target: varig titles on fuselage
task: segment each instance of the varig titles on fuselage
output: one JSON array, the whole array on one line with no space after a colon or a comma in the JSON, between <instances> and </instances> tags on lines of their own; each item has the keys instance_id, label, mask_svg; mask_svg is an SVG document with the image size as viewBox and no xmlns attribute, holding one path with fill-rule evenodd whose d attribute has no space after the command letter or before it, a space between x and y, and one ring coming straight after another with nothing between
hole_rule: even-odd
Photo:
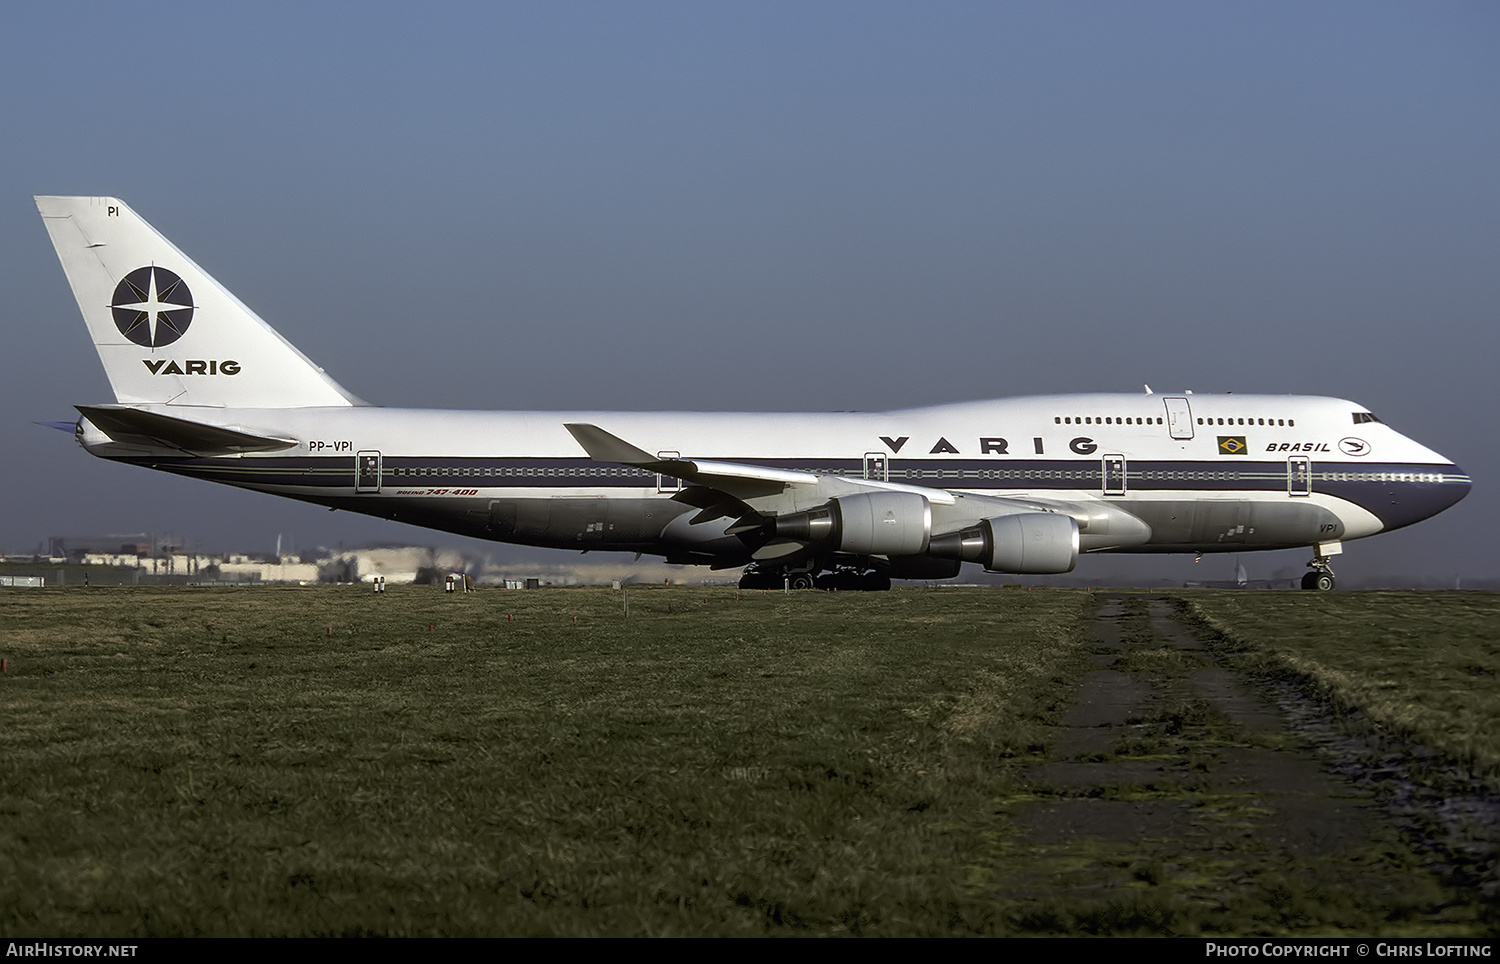
<instances>
[{"instance_id":1,"label":"varig titles on fuselage","mask_svg":"<svg viewBox=\"0 0 1500 964\"><path fill-rule=\"evenodd\" d=\"M978 455L1011 455L1009 439L1002 437L979 437L977 441ZM945 437L939 437L926 454L963 454L961 449ZM1091 454L1097 447L1091 438L1079 437L1070 441L1069 446L1076 454ZM895 454L899 454L910 438L909 436L893 437L882 436L878 439ZM1045 446L1043 437L1032 437L1033 452L1038 455L1045 454Z\"/></svg>"},{"instance_id":2,"label":"varig titles on fuselage","mask_svg":"<svg viewBox=\"0 0 1500 964\"><path fill-rule=\"evenodd\" d=\"M1263 451L1267 453L1329 453L1333 450L1328 442L1301 441L1297 442L1268 442ZM1004 437L982 436L977 438L974 453L982 456L995 455L1007 456L1018 454L1011 450L1011 441ZM1095 454L1101 446L1093 437L1079 436L1067 440L1067 447L1073 454L1085 456ZM940 436L926 452L930 455L959 455L966 454L961 446L954 443L945 436ZM899 454L910 440L909 436L894 437L880 436L878 440L894 454ZM1031 437L1032 454L1045 456L1047 449L1046 437ZM1238 447L1226 449L1221 447L1220 455L1244 454L1248 449L1241 438ZM1341 447L1348 454L1362 455L1368 453L1368 445L1360 441L1358 451L1348 444Z\"/></svg>"}]
</instances>

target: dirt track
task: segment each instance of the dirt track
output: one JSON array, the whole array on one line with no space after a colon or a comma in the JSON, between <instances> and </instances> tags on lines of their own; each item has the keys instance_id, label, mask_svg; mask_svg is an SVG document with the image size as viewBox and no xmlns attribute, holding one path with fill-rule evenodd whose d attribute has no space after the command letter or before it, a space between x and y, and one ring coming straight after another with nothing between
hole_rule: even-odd
<instances>
[{"instance_id":1,"label":"dirt track","mask_svg":"<svg viewBox=\"0 0 1500 964\"><path fill-rule=\"evenodd\" d=\"M1245 656L1179 612L1173 600L1158 595L1100 595L1096 624L1095 669L1082 677L1046 744L1045 761L1028 763L1020 775L1027 792L1006 802L1014 832L1007 844L1011 894L1032 907L1021 915L1039 930L1080 926L1074 902L1092 897L1110 909L1111 924L1178 932L1335 933L1356 920L1382 919L1396 930L1472 920L1492 914L1500 805L1483 787L1453 786L1420 766L1420 752L1352 734L1332 720L1331 711L1292 683L1252 677Z\"/></svg>"}]
</instances>

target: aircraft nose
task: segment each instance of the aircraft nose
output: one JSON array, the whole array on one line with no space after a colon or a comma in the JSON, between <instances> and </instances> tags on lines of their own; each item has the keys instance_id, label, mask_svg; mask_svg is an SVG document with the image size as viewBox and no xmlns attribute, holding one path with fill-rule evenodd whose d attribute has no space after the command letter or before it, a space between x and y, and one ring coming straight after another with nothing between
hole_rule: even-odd
<instances>
[{"instance_id":1,"label":"aircraft nose","mask_svg":"<svg viewBox=\"0 0 1500 964\"><path fill-rule=\"evenodd\" d=\"M1417 480L1393 486L1389 496L1389 507L1381 514L1387 531L1403 527L1431 517L1451 507L1467 496L1472 485L1470 477L1459 467L1451 463L1433 467L1436 471L1418 474Z\"/></svg>"},{"instance_id":2,"label":"aircraft nose","mask_svg":"<svg viewBox=\"0 0 1500 964\"><path fill-rule=\"evenodd\" d=\"M1470 477L1457 466L1449 464L1444 475L1451 476L1453 480L1449 484L1452 490L1451 495L1451 500L1434 511L1441 511L1457 503L1467 496L1471 488L1472 484Z\"/></svg>"}]
</instances>

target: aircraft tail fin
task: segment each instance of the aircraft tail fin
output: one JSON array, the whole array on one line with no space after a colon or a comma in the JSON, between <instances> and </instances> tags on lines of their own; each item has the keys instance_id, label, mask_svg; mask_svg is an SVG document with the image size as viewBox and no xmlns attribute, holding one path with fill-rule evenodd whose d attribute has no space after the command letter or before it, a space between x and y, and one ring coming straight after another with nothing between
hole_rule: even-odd
<instances>
[{"instance_id":1,"label":"aircraft tail fin","mask_svg":"<svg viewBox=\"0 0 1500 964\"><path fill-rule=\"evenodd\" d=\"M278 408L363 405L121 201L113 198L39 196L35 199L117 399L122 404L156 404L248 408Z\"/></svg>"}]
</instances>

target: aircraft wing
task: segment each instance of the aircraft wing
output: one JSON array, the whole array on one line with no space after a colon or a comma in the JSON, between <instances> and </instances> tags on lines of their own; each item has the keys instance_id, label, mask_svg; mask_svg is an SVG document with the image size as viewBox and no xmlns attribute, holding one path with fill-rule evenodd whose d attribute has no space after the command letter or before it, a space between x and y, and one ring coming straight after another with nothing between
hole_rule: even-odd
<instances>
[{"instance_id":1,"label":"aircraft wing","mask_svg":"<svg viewBox=\"0 0 1500 964\"><path fill-rule=\"evenodd\" d=\"M956 497L945 490L858 478L740 463L695 459L665 459L655 456L596 426L585 423L569 423L564 426L594 460L638 467L718 490L740 500L778 494L791 486L837 489L827 494L844 494L856 491L893 491L919 493L936 504L953 505Z\"/></svg>"},{"instance_id":2,"label":"aircraft wing","mask_svg":"<svg viewBox=\"0 0 1500 964\"><path fill-rule=\"evenodd\" d=\"M932 508L933 535L957 532L985 520L1009 516L1057 515L1070 517L1093 548L1139 545L1150 539L1151 527L1121 508L1097 501L1087 503L1016 495L1005 496L955 492L946 489L739 463L679 458L664 459L637 447L593 424L573 423L564 426L594 460L638 467L694 483L673 498L701 509L694 522L723 517L738 519L725 533L777 532L757 553L757 559L796 551L807 540L770 524L772 518L779 517L830 499L884 498L876 493L907 493L921 496ZM770 497L793 494L785 503Z\"/></svg>"},{"instance_id":3,"label":"aircraft wing","mask_svg":"<svg viewBox=\"0 0 1500 964\"><path fill-rule=\"evenodd\" d=\"M86 419L116 442L127 445L172 449L199 456L281 451L298 445L298 440L258 435L124 406L74 406Z\"/></svg>"}]
</instances>

